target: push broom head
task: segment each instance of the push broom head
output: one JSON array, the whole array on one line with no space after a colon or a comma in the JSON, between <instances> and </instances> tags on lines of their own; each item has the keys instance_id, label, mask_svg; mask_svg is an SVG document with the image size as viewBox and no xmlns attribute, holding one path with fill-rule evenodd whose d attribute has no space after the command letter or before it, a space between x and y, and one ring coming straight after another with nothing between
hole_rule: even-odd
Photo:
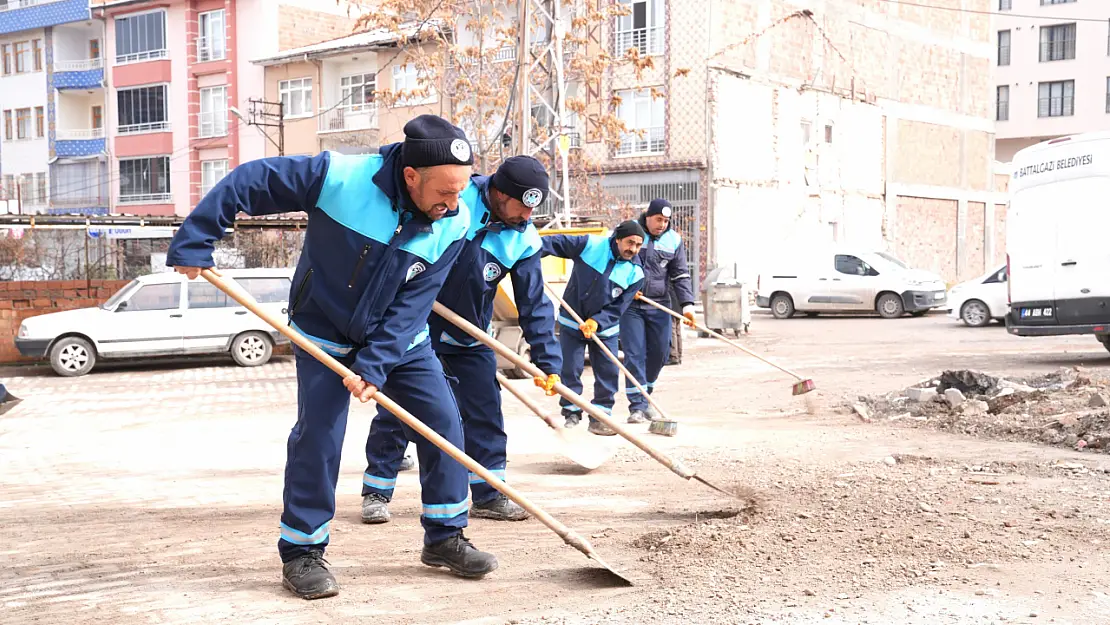
<instances>
[{"instance_id":1,"label":"push broom head","mask_svg":"<svg viewBox=\"0 0 1110 625\"><path fill-rule=\"evenodd\" d=\"M803 395L816 389L815 382L811 379L807 379L798 382L793 385L793 395Z\"/></svg>"},{"instance_id":2,"label":"push broom head","mask_svg":"<svg viewBox=\"0 0 1110 625\"><path fill-rule=\"evenodd\" d=\"M650 423L648 431L653 434L670 437L676 436L678 423L675 421L655 420Z\"/></svg>"}]
</instances>

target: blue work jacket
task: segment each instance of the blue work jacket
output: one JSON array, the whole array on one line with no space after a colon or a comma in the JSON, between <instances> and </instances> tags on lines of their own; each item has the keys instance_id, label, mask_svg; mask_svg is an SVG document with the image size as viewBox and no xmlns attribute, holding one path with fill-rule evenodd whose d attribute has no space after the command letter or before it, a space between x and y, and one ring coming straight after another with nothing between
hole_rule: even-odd
<instances>
[{"instance_id":1,"label":"blue work jacket","mask_svg":"<svg viewBox=\"0 0 1110 625\"><path fill-rule=\"evenodd\" d=\"M693 305L695 299L682 236L670 226L656 238L647 231L646 218L641 215L640 222L647 236L638 256L645 275L644 285L641 290L644 296L666 306L670 306L669 286L674 286L676 298L680 306ZM649 308L649 304L638 302L638 307Z\"/></svg>"},{"instance_id":2,"label":"blue work jacket","mask_svg":"<svg viewBox=\"0 0 1110 625\"><path fill-rule=\"evenodd\" d=\"M575 261L563 298L584 320L593 319L598 325L598 335L607 338L620 334L619 320L634 299L643 282L644 274L636 259L629 261L622 260L617 253L615 240L599 235L551 235L542 238L544 256L555 256ZM558 318L560 324L576 330L580 327L566 311L561 309Z\"/></svg>"}]
</instances>

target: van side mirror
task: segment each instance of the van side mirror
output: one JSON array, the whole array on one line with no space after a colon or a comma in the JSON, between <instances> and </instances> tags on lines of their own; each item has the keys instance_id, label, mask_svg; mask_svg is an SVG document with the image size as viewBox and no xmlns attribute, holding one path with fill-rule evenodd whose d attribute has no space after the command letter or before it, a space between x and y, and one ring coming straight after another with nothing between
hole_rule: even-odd
<instances>
[{"instance_id":1,"label":"van side mirror","mask_svg":"<svg viewBox=\"0 0 1110 625\"><path fill-rule=\"evenodd\" d=\"M128 301L123 301L118 304L116 310L115 308L115 312L122 312L126 310L128 306Z\"/></svg>"}]
</instances>

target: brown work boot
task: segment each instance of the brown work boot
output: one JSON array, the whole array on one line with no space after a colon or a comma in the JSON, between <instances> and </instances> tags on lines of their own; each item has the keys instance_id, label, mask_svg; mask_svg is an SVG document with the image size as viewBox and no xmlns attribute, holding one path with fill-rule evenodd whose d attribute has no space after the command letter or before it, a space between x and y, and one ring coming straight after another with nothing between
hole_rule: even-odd
<instances>
[{"instance_id":1,"label":"brown work boot","mask_svg":"<svg viewBox=\"0 0 1110 625\"><path fill-rule=\"evenodd\" d=\"M600 421L591 418L588 428L589 433L601 436L613 436L617 434L615 430Z\"/></svg>"}]
</instances>

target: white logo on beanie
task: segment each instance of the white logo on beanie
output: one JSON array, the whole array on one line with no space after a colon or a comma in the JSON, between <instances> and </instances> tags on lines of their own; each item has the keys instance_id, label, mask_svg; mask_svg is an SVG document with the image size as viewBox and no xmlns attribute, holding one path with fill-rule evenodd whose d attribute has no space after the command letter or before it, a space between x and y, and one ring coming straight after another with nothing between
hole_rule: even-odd
<instances>
[{"instance_id":1,"label":"white logo on beanie","mask_svg":"<svg viewBox=\"0 0 1110 625\"><path fill-rule=\"evenodd\" d=\"M471 150L469 143L462 139L456 139L451 142L450 150L453 156L458 160L464 162L470 158Z\"/></svg>"},{"instance_id":2,"label":"white logo on beanie","mask_svg":"<svg viewBox=\"0 0 1110 625\"><path fill-rule=\"evenodd\" d=\"M665 205L662 209L661 213L663 217L670 218L672 215L672 211L671 207Z\"/></svg>"},{"instance_id":3,"label":"white logo on beanie","mask_svg":"<svg viewBox=\"0 0 1110 625\"><path fill-rule=\"evenodd\" d=\"M543 198L543 194L541 190L536 188L531 188L523 193L521 200L524 205L529 208L535 208L539 205Z\"/></svg>"}]
</instances>

